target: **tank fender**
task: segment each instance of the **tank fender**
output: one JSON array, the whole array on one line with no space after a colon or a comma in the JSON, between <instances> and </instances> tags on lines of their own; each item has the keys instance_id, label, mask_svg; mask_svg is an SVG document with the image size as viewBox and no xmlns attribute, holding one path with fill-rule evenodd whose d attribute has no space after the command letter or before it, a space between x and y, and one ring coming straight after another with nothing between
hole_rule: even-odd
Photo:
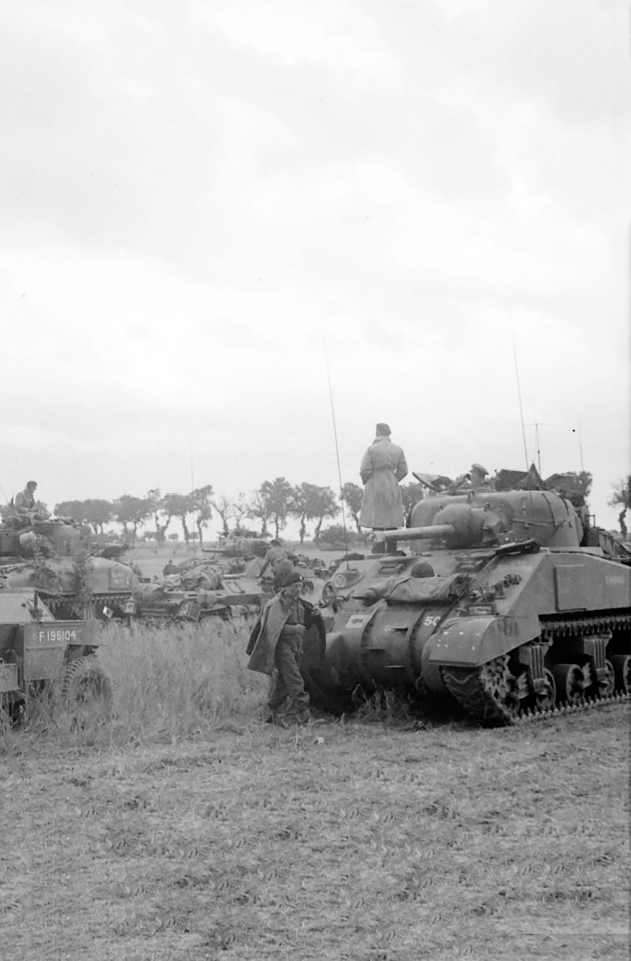
<instances>
[{"instance_id":1,"label":"tank fender","mask_svg":"<svg viewBox=\"0 0 631 961\"><path fill-rule=\"evenodd\" d=\"M538 637L541 632L538 616L534 615L516 618L515 616L492 616L455 618L450 620L434 635L428 640L428 661L432 664L469 667L480 666Z\"/></svg>"}]
</instances>

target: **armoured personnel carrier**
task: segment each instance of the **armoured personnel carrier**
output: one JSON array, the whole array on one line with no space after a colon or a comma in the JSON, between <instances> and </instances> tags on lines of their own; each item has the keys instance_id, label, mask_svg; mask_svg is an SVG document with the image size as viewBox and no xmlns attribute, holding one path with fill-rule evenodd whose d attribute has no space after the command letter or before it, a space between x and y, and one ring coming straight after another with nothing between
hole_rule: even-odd
<instances>
[{"instance_id":1,"label":"armoured personnel carrier","mask_svg":"<svg viewBox=\"0 0 631 961\"><path fill-rule=\"evenodd\" d=\"M414 505L408 527L374 534L373 553L361 560L344 562L323 588L322 605L328 632L324 658L305 672L312 699L328 709L348 710L357 696L367 696L382 688L399 690L421 703L437 699L460 704L468 714L484 723L508 724L531 714L579 708L593 701L628 697L631 678L629 631L631 624L631 569L620 556L610 534L584 525L570 500L551 490L494 490L486 488L431 496Z\"/></svg>"},{"instance_id":2,"label":"armoured personnel carrier","mask_svg":"<svg viewBox=\"0 0 631 961\"><path fill-rule=\"evenodd\" d=\"M138 581L138 577L131 567L117 560L91 553L89 537L81 526L61 519L34 520L28 528L16 528L10 521L0 526L0 586L11 591L35 591L56 618L71 619L88 615L103 619L122 617L126 606Z\"/></svg>"},{"instance_id":3,"label":"armoured personnel carrier","mask_svg":"<svg viewBox=\"0 0 631 961\"><path fill-rule=\"evenodd\" d=\"M99 643L99 624L94 620L57 620L41 601L37 593L16 593L0 589L0 729L20 720L25 711L28 700L42 694L52 683L58 682L64 703L77 720L107 716L111 703L111 686L109 678L97 660L96 653Z\"/></svg>"}]
</instances>

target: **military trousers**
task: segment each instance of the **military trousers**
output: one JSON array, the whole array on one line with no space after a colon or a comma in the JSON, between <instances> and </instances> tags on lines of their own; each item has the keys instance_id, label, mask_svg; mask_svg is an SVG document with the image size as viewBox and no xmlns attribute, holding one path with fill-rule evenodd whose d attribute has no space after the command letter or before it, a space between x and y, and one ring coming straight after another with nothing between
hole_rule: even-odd
<instances>
[{"instance_id":1,"label":"military trousers","mask_svg":"<svg viewBox=\"0 0 631 961\"><path fill-rule=\"evenodd\" d=\"M287 716L294 716L303 714L309 707L309 696L305 689L304 682L300 669L300 664L302 657L302 641L298 636L285 638L281 636L276 644L274 670L268 701L268 709L274 716L283 706Z\"/></svg>"}]
</instances>

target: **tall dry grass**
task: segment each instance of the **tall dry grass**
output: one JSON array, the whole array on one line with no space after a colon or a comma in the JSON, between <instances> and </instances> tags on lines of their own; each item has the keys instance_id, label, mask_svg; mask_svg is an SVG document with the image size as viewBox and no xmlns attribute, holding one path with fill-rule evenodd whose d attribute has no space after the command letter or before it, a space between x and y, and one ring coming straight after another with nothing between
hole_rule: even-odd
<instances>
[{"instance_id":1,"label":"tall dry grass","mask_svg":"<svg viewBox=\"0 0 631 961\"><path fill-rule=\"evenodd\" d=\"M97 660L110 678L113 694L111 707L95 701L87 722L83 713L80 720L63 696L60 682L48 683L29 697L25 717L12 729L8 723L0 726L0 755L16 753L33 737L38 742L50 739L72 745L126 746L155 743L173 743L187 737L210 734L220 728L237 731L245 729L252 719L259 720L268 689L268 678L248 671L245 649L253 620L237 617L231 624L213 618L199 625L125 626L119 624L105 625L101 632Z\"/></svg>"},{"instance_id":2,"label":"tall dry grass","mask_svg":"<svg viewBox=\"0 0 631 961\"><path fill-rule=\"evenodd\" d=\"M200 625L160 626L134 625L130 627L111 625L104 629L98 659L111 678L113 689L113 735L117 741L136 740L175 739L208 730L219 722L245 721L254 716L264 699L267 687L265 678L247 670L245 651L250 625L245 622L234 624L211 619Z\"/></svg>"}]
</instances>

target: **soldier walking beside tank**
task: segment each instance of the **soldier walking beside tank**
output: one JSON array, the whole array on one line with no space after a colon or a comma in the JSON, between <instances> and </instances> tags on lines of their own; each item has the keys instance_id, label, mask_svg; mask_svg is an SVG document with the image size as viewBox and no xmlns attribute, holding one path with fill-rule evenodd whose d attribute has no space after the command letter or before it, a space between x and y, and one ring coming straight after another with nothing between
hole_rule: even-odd
<instances>
[{"instance_id":1,"label":"soldier walking beside tank","mask_svg":"<svg viewBox=\"0 0 631 961\"><path fill-rule=\"evenodd\" d=\"M248 669L273 676L267 704L269 714L267 720L276 724L279 711L284 708L284 717L289 721L307 722L312 719L309 708L309 698L300 669L303 652L303 641L308 630L314 625L317 629L322 643L324 643L324 624L318 611L299 596L302 586L302 578L297 571L288 576L280 593L269 601L252 633L246 652L249 656Z\"/></svg>"},{"instance_id":2,"label":"soldier walking beside tank","mask_svg":"<svg viewBox=\"0 0 631 961\"><path fill-rule=\"evenodd\" d=\"M360 526L377 530L393 529L403 526L404 516L402 497L399 483L409 473L403 449L390 441L391 430L387 424L379 422L376 426L376 438L365 453L360 466L360 475L365 486L363 494L360 516Z\"/></svg>"}]
</instances>

